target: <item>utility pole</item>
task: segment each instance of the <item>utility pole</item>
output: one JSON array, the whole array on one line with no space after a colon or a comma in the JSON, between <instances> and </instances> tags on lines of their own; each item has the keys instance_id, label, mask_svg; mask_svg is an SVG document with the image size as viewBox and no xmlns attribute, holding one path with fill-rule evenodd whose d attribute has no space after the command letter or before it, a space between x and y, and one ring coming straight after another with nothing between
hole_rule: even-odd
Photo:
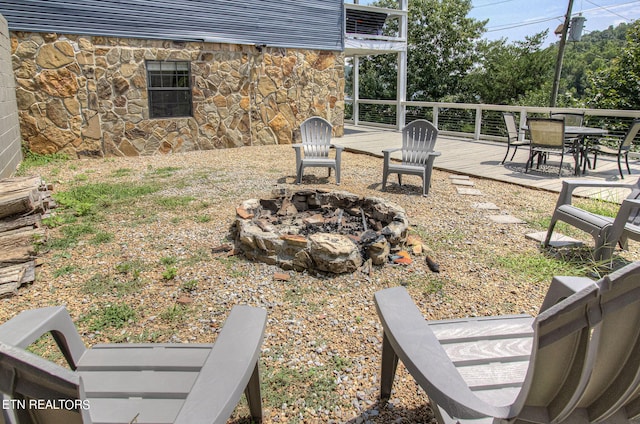
<instances>
[{"instance_id":1,"label":"utility pole","mask_svg":"<svg viewBox=\"0 0 640 424\"><path fill-rule=\"evenodd\" d=\"M568 7L564 22L560 40L558 48L559 48L556 62L555 73L553 83L552 91L550 101L550 107L555 107L557 99L563 59L567 36L568 31L570 24L573 2L573 0L569 0Z\"/></svg>"}]
</instances>

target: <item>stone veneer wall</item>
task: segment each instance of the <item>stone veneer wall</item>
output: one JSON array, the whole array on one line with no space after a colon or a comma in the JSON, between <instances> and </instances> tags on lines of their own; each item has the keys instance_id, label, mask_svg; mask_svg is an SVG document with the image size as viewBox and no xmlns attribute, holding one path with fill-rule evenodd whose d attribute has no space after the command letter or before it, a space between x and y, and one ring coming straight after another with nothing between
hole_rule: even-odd
<instances>
[{"instance_id":1,"label":"stone veneer wall","mask_svg":"<svg viewBox=\"0 0 640 424\"><path fill-rule=\"evenodd\" d=\"M14 69L17 86L16 93L23 140L32 151L43 153L63 152L76 156L99 156L106 155L129 156L267 144L287 144L299 141L299 124L309 116L320 115L333 122L335 136L343 136L344 104L344 58L341 52L264 48L260 51L253 46L196 42L180 42L37 33L13 32L11 37ZM192 77L193 117L149 119L145 60L190 60Z\"/></svg>"},{"instance_id":2,"label":"stone veneer wall","mask_svg":"<svg viewBox=\"0 0 640 424\"><path fill-rule=\"evenodd\" d=\"M18 111L16 101L16 91L15 81L11 64L11 54L9 32L5 18L0 15L0 178L8 177L12 175L17 168L22 158L19 121L18 120Z\"/></svg>"}]
</instances>

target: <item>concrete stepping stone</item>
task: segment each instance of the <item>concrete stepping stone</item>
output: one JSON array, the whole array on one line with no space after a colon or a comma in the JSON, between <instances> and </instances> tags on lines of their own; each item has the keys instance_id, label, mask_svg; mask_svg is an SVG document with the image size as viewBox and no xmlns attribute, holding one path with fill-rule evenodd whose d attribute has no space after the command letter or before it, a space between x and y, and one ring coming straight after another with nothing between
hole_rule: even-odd
<instances>
[{"instance_id":1,"label":"concrete stepping stone","mask_svg":"<svg viewBox=\"0 0 640 424\"><path fill-rule=\"evenodd\" d=\"M579 246L583 244L583 242L572 238L557 232L553 232L550 242L550 245L554 247ZM531 233L525 235L526 239L533 240L538 242L543 243L546 237L546 231L541 232Z\"/></svg>"},{"instance_id":2,"label":"concrete stepping stone","mask_svg":"<svg viewBox=\"0 0 640 424\"><path fill-rule=\"evenodd\" d=\"M458 194L467 195L482 196L483 194L480 190L471 188L456 186L456 191L457 189Z\"/></svg>"},{"instance_id":3,"label":"concrete stepping stone","mask_svg":"<svg viewBox=\"0 0 640 424\"><path fill-rule=\"evenodd\" d=\"M521 224L526 223L526 222L516 217L509 215L490 215L489 218L491 221L502 224Z\"/></svg>"},{"instance_id":4,"label":"concrete stepping stone","mask_svg":"<svg viewBox=\"0 0 640 424\"><path fill-rule=\"evenodd\" d=\"M469 180L451 179L451 183L458 186L466 186L473 187L475 184Z\"/></svg>"},{"instance_id":5,"label":"concrete stepping stone","mask_svg":"<svg viewBox=\"0 0 640 424\"><path fill-rule=\"evenodd\" d=\"M460 180L468 180L471 178L467 175L450 175L449 178L451 180L455 179Z\"/></svg>"},{"instance_id":6,"label":"concrete stepping stone","mask_svg":"<svg viewBox=\"0 0 640 424\"><path fill-rule=\"evenodd\" d=\"M471 206L476 209L487 210L499 210L500 208L496 205L494 203L488 202L482 202L478 203L475 203Z\"/></svg>"}]
</instances>

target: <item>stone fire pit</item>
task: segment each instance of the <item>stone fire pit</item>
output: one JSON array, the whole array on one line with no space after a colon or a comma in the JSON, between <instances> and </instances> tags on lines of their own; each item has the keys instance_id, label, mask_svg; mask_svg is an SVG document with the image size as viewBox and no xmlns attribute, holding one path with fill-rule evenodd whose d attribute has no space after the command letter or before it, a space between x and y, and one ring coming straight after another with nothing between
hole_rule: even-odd
<instances>
[{"instance_id":1,"label":"stone fire pit","mask_svg":"<svg viewBox=\"0 0 640 424\"><path fill-rule=\"evenodd\" d=\"M236 210L236 218L232 230L236 246L247 258L278 266L286 270L292 269L297 271L312 270L335 273L346 273L355 271L370 259L373 266L387 262L390 252L404 246L408 228L408 221L404 209L383 199L375 197L362 197L343 191L301 190L290 192L278 188L269 199L252 199L244 201Z\"/></svg>"}]
</instances>

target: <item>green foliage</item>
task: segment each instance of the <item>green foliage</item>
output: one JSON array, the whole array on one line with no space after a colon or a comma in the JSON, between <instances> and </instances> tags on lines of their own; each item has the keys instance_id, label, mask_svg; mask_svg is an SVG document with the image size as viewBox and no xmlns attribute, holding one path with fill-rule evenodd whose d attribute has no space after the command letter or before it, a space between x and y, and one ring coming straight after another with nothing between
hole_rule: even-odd
<instances>
[{"instance_id":1,"label":"green foliage","mask_svg":"<svg viewBox=\"0 0 640 424\"><path fill-rule=\"evenodd\" d=\"M183 321L186 317L189 309L184 306L176 304L169 307L163 311L160 315L161 319L167 322L174 323L178 323Z\"/></svg>"},{"instance_id":2,"label":"green foliage","mask_svg":"<svg viewBox=\"0 0 640 424\"><path fill-rule=\"evenodd\" d=\"M586 91L588 100L587 104L591 107L613 109L640 109L640 72L640 20L636 20L633 24L629 25L626 34L626 41L620 53L597 70L588 74L590 85Z\"/></svg>"},{"instance_id":3,"label":"green foliage","mask_svg":"<svg viewBox=\"0 0 640 424\"><path fill-rule=\"evenodd\" d=\"M56 164L64 162L70 159L68 155L62 153L40 154L25 149L23 152L23 161L21 162L17 172L18 175L26 175L30 170L34 168L51 164Z\"/></svg>"},{"instance_id":4,"label":"green foliage","mask_svg":"<svg viewBox=\"0 0 640 424\"><path fill-rule=\"evenodd\" d=\"M511 254L509 255L496 257L495 259L499 267L507 269L516 275L521 275L523 280L542 283L550 281L556 275L586 275L587 271L584 261L569 261L549 256L525 254Z\"/></svg>"},{"instance_id":5,"label":"green foliage","mask_svg":"<svg viewBox=\"0 0 640 424\"><path fill-rule=\"evenodd\" d=\"M162 276L164 280L172 280L176 277L178 269L175 267L169 266L171 267L167 267L164 272L163 270Z\"/></svg>"},{"instance_id":6,"label":"green foliage","mask_svg":"<svg viewBox=\"0 0 640 424\"><path fill-rule=\"evenodd\" d=\"M69 190L57 193L53 195L59 205L72 210L78 216L84 216L96 214L99 208L106 208L114 204L156 192L161 188L157 185L149 184L134 185L121 183L112 184L102 183L95 183L75 186Z\"/></svg>"},{"instance_id":7,"label":"green foliage","mask_svg":"<svg viewBox=\"0 0 640 424\"><path fill-rule=\"evenodd\" d=\"M553 76L553 65L554 57L549 50L542 50L541 47L547 35L545 31L530 37L526 37L525 41L508 44L504 39L490 42L483 41L479 43L479 49L482 65L473 70L465 80L470 92L478 97L465 99L470 102L476 102L492 104L511 104L518 103L519 99L528 93L536 90ZM544 102L548 102L548 91Z\"/></svg>"},{"instance_id":8,"label":"green foliage","mask_svg":"<svg viewBox=\"0 0 640 424\"><path fill-rule=\"evenodd\" d=\"M82 288L82 291L88 294L97 295L115 295L120 296L137 292L141 288L142 284L137 273L133 273L129 275L130 279L123 279L120 275L116 278L110 275L98 273L94 275L85 282Z\"/></svg>"},{"instance_id":9,"label":"green foliage","mask_svg":"<svg viewBox=\"0 0 640 424\"><path fill-rule=\"evenodd\" d=\"M467 17L472 5L470 0L413 0L409 2L408 35L408 64L407 97L412 100L438 101L449 95L464 91L462 77L472 69L477 62L476 44L484 31L485 22ZM380 55L361 59L359 80L361 90L360 97L372 99L396 99L396 55ZM375 6L397 8L397 0L380 0L374 3ZM387 30L394 32L398 30L391 24Z\"/></svg>"},{"instance_id":10,"label":"green foliage","mask_svg":"<svg viewBox=\"0 0 640 424\"><path fill-rule=\"evenodd\" d=\"M86 322L90 331L101 331L110 328L120 329L135 319L137 315L135 310L125 303L106 305L105 307L94 309L86 316L79 321Z\"/></svg>"},{"instance_id":11,"label":"green foliage","mask_svg":"<svg viewBox=\"0 0 640 424\"><path fill-rule=\"evenodd\" d=\"M154 199L155 203L164 208L169 209L175 209L182 208L188 205L196 199L192 196L162 196Z\"/></svg>"}]
</instances>

